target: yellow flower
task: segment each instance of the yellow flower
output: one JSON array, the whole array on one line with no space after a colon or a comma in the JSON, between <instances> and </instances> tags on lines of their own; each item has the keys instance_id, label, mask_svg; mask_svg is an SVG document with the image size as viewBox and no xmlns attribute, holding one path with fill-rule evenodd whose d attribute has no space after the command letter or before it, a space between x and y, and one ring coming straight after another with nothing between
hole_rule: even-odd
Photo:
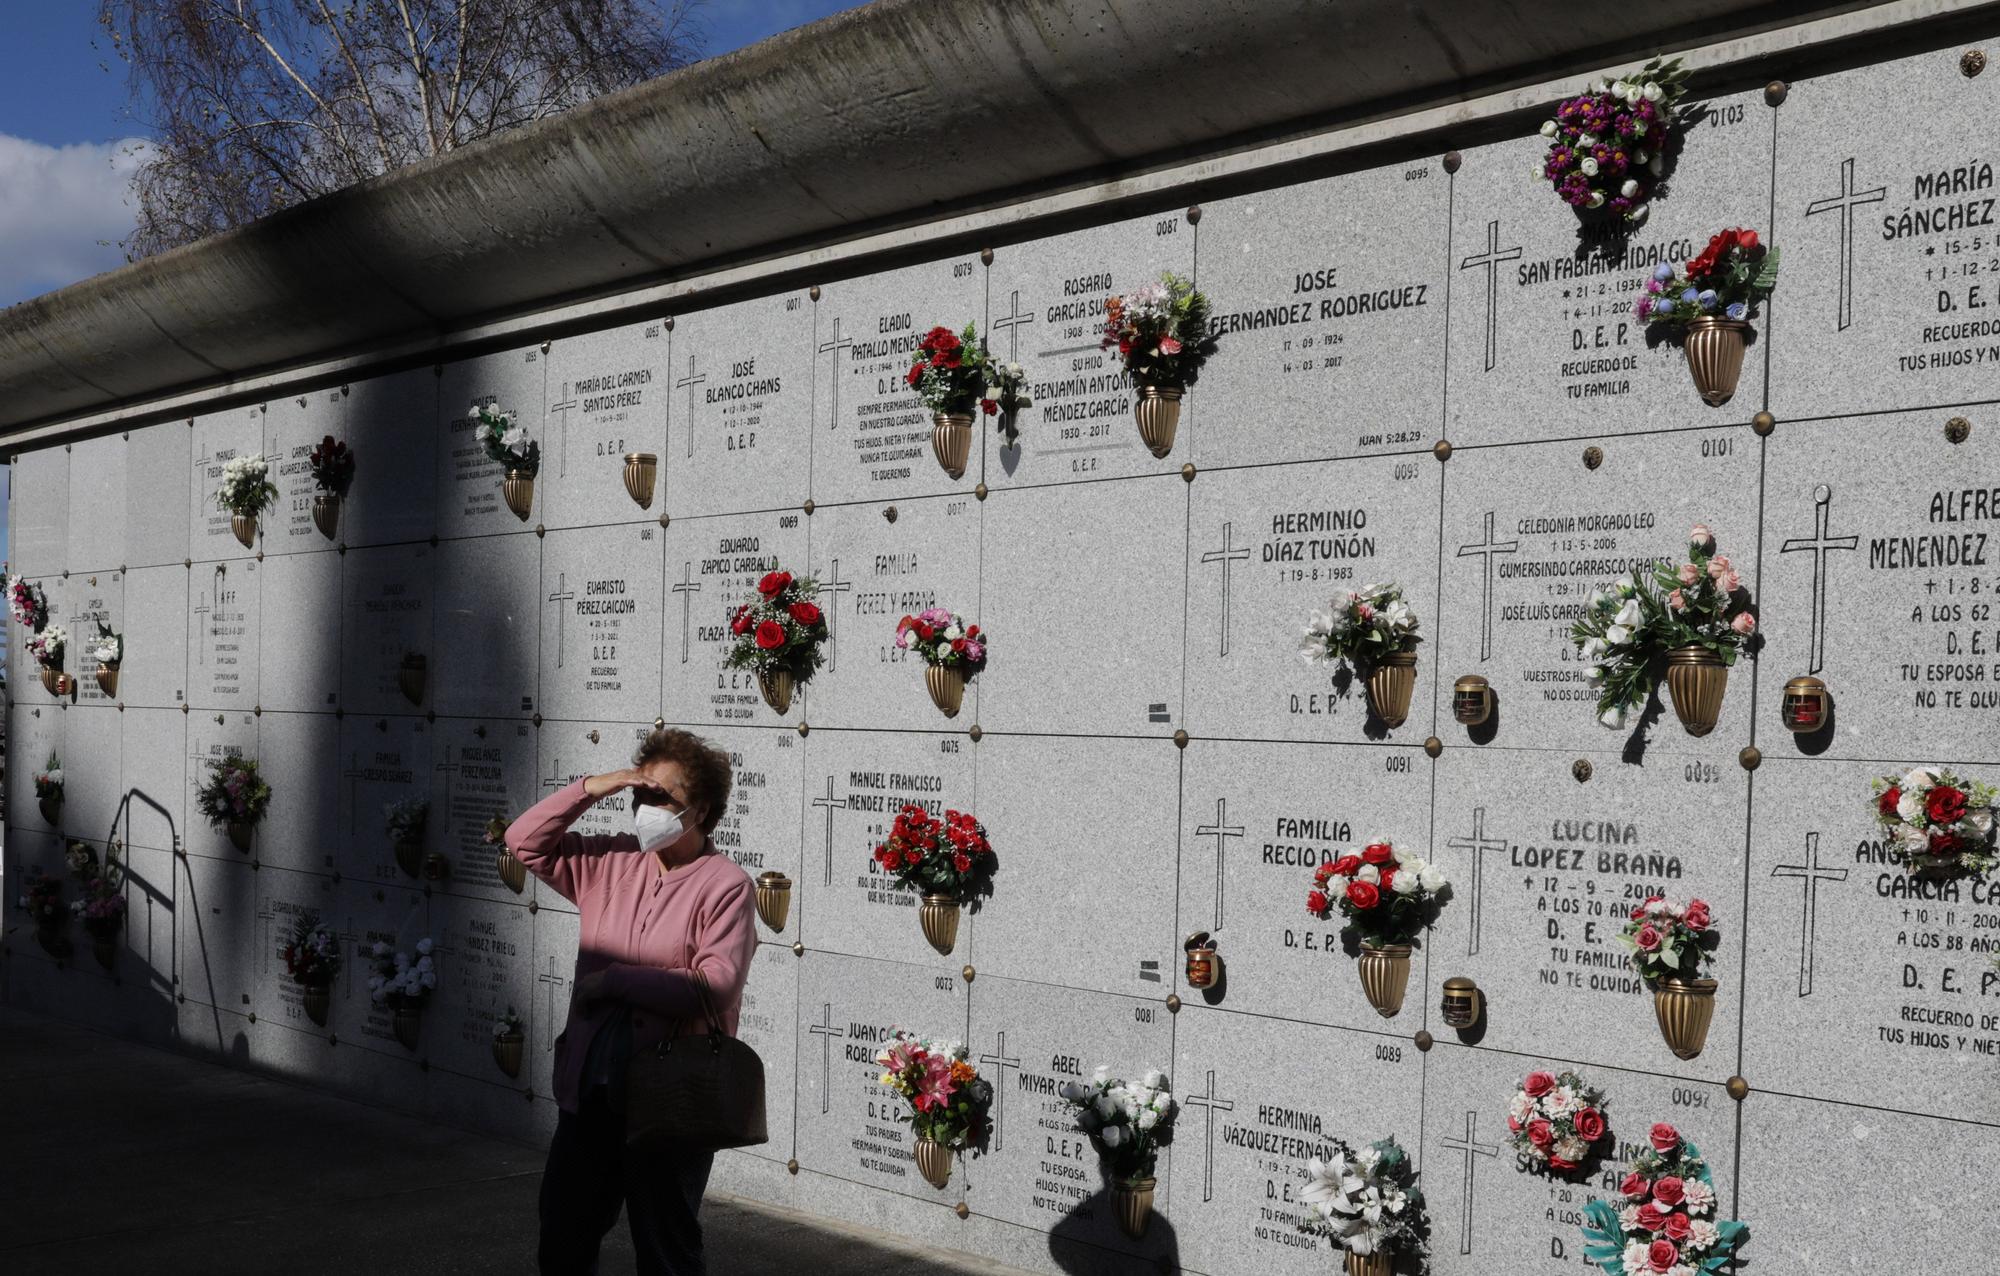
<instances>
[{"instance_id":1,"label":"yellow flower","mask_svg":"<svg viewBox=\"0 0 2000 1276\"><path fill-rule=\"evenodd\" d=\"M889 1072L885 1072L880 1076L879 1083L885 1087L893 1087L896 1080L895 1074Z\"/></svg>"}]
</instances>

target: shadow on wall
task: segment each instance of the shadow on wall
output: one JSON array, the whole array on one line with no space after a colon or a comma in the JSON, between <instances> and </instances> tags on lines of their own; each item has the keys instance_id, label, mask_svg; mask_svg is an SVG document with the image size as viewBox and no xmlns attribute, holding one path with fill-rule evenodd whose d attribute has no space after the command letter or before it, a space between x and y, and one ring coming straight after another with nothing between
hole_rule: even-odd
<instances>
[{"instance_id":1,"label":"shadow on wall","mask_svg":"<svg viewBox=\"0 0 2000 1276\"><path fill-rule=\"evenodd\" d=\"M1177 1237L1168 1215L1156 1208L1151 1214L1141 1239L1131 1240L1117 1226L1117 1208L1111 1174L1099 1163L1100 1186L1088 1200L1080 1203L1050 1231L1049 1253L1059 1270L1072 1276L1138 1276L1142 1273L1174 1273L1182 1270Z\"/></svg>"}]
</instances>

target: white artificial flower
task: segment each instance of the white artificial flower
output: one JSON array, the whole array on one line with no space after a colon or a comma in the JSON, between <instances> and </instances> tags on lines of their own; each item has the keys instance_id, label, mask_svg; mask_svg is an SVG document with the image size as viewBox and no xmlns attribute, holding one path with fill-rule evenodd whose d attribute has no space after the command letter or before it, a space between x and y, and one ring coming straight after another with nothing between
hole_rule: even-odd
<instances>
[{"instance_id":1,"label":"white artificial flower","mask_svg":"<svg viewBox=\"0 0 2000 1276\"><path fill-rule=\"evenodd\" d=\"M1593 589L1588 602L1589 609L1594 611L1608 600L1608 596L1601 590Z\"/></svg>"},{"instance_id":2,"label":"white artificial flower","mask_svg":"<svg viewBox=\"0 0 2000 1276\"><path fill-rule=\"evenodd\" d=\"M1605 201L1605 194L1600 190L1592 189L1587 206L1591 208L1596 208L1601 206Z\"/></svg>"},{"instance_id":3,"label":"white artificial flower","mask_svg":"<svg viewBox=\"0 0 2000 1276\"><path fill-rule=\"evenodd\" d=\"M1108 1083L1109 1073L1109 1065L1100 1065L1093 1071L1093 1082L1100 1087Z\"/></svg>"},{"instance_id":4,"label":"white artificial flower","mask_svg":"<svg viewBox=\"0 0 2000 1276\"><path fill-rule=\"evenodd\" d=\"M1634 1204L1625 1206L1619 1211L1619 1218L1621 1229L1628 1232L1636 1229L1637 1225L1638 1206Z\"/></svg>"},{"instance_id":5,"label":"white artificial flower","mask_svg":"<svg viewBox=\"0 0 2000 1276\"><path fill-rule=\"evenodd\" d=\"M1592 157L1586 156L1579 162L1579 170L1588 177L1596 177L1599 172L1598 162Z\"/></svg>"},{"instance_id":6,"label":"white artificial flower","mask_svg":"<svg viewBox=\"0 0 2000 1276\"><path fill-rule=\"evenodd\" d=\"M1589 1145L1579 1137L1569 1137L1556 1140L1554 1146L1554 1154L1573 1164L1579 1164L1588 1153Z\"/></svg>"},{"instance_id":7,"label":"white artificial flower","mask_svg":"<svg viewBox=\"0 0 2000 1276\"><path fill-rule=\"evenodd\" d=\"M1531 1119L1535 1109L1534 1100L1523 1091L1517 1090L1508 1107L1508 1116L1514 1121L1524 1125Z\"/></svg>"},{"instance_id":8,"label":"white artificial flower","mask_svg":"<svg viewBox=\"0 0 2000 1276\"><path fill-rule=\"evenodd\" d=\"M1596 146L1597 140L1592 134L1584 133L1579 135L1577 144L1581 148L1587 149Z\"/></svg>"},{"instance_id":9,"label":"white artificial flower","mask_svg":"<svg viewBox=\"0 0 2000 1276\"><path fill-rule=\"evenodd\" d=\"M1163 1089L1156 1096L1151 1106L1155 1112L1164 1114L1173 1106L1173 1097L1171 1092Z\"/></svg>"},{"instance_id":10,"label":"white artificial flower","mask_svg":"<svg viewBox=\"0 0 2000 1276\"><path fill-rule=\"evenodd\" d=\"M1913 825L1924 819L1925 813L1925 801L1923 792L1905 787L1900 796L1896 811L1903 821Z\"/></svg>"},{"instance_id":11,"label":"white artificial flower","mask_svg":"<svg viewBox=\"0 0 2000 1276\"><path fill-rule=\"evenodd\" d=\"M1633 635L1633 631L1630 627L1620 624L1614 624L1607 627L1605 638L1611 645L1625 645L1631 642Z\"/></svg>"},{"instance_id":12,"label":"white artificial flower","mask_svg":"<svg viewBox=\"0 0 2000 1276\"><path fill-rule=\"evenodd\" d=\"M1120 1106L1117 1100L1107 1093L1099 1095L1095 1101L1095 1106L1099 1115L1107 1119L1115 1115L1119 1110Z\"/></svg>"},{"instance_id":13,"label":"white artificial flower","mask_svg":"<svg viewBox=\"0 0 2000 1276\"><path fill-rule=\"evenodd\" d=\"M1139 1114L1136 1120L1137 1128L1143 1131L1149 1131L1155 1128L1160 1118L1158 1113L1149 1108Z\"/></svg>"},{"instance_id":14,"label":"white artificial flower","mask_svg":"<svg viewBox=\"0 0 2000 1276\"><path fill-rule=\"evenodd\" d=\"M958 625L954 624L944 629L943 638L947 641L954 641L963 637L963 631Z\"/></svg>"},{"instance_id":15,"label":"white artificial flower","mask_svg":"<svg viewBox=\"0 0 2000 1276\"><path fill-rule=\"evenodd\" d=\"M1081 1095L1081 1088L1077 1083L1070 1081L1064 1081L1059 1087L1059 1094L1065 1100L1074 1102Z\"/></svg>"},{"instance_id":16,"label":"white artificial flower","mask_svg":"<svg viewBox=\"0 0 2000 1276\"><path fill-rule=\"evenodd\" d=\"M1651 157L1647 165L1650 172L1655 176L1662 175L1664 168L1664 154L1656 152Z\"/></svg>"},{"instance_id":17,"label":"white artificial flower","mask_svg":"<svg viewBox=\"0 0 2000 1276\"><path fill-rule=\"evenodd\" d=\"M429 938L425 938L418 941L416 948L417 953L421 955L427 955L431 953L433 946L433 941Z\"/></svg>"},{"instance_id":18,"label":"white artificial flower","mask_svg":"<svg viewBox=\"0 0 2000 1276\"><path fill-rule=\"evenodd\" d=\"M1419 880L1425 892L1434 894L1441 890L1446 884L1446 878L1442 871L1434 865L1427 865L1419 874Z\"/></svg>"},{"instance_id":19,"label":"white artificial flower","mask_svg":"<svg viewBox=\"0 0 2000 1276\"><path fill-rule=\"evenodd\" d=\"M1694 1219L1691 1223L1687 1244L1689 1248L1697 1250L1706 1250L1716 1245L1720 1238L1717 1224L1705 1219Z\"/></svg>"},{"instance_id":20,"label":"white artificial flower","mask_svg":"<svg viewBox=\"0 0 2000 1276\"><path fill-rule=\"evenodd\" d=\"M1629 597L1614 618L1615 622L1621 625L1636 627L1643 621L1643 613L1639 600L1635 597Z\"/></svg>"},{"instance_id":21,"label":"white artificial flower","mask_svg":"<svg viewBox=\"0 0 2000 1276\"><path fill-rule=\"evenodd\" d=\"M1715 1204L1715 1192L1708 1184L1696 1178L1687 1178L1684 1183L1684 1199L1685 1207L1690 1214L1702 1214L1708 1212Z\"/></svg>"},{"instance_id":22,"label":"white artificial flower","mask_svg":"<svg viewBox=\"0 0 2000 1276\"><path fill-rule=\"evenodd\" d=\"M1621 196L1630 199L1638 194L1639 186L1635 179L1627 179L1622 185L1620 189Z\"/></svg>"},{"instance_id":23,"label":"white artificial flower","mask_svg":"<svg viewBox=\"0 0 2000 1276\"><path fill-rule=\"evenodd\" d=\"M1115 1125L1107 1125L1101 1132L1099 1136L1108 1148L1116 1148L1124 1141L1125 1135L1122 1127Z\"/></svg>"},{"instance_id":24,"label":"white artificial flower","mask_svg":"<svg viewBox=\"0 0 2000 1276\"><path fill-rule=\"evenodd\" d=\"M1356 880L1374 885L1379 885L1380 879L1380 872L1376 865L1369 864L1363 864L1356 875Z\"/></svg>"},{"instance_id":25,"label":"white artificial flower","mask_svg":"<svg viewBox=\"0 0 2000 1276\"><path fill-rule=\"evenodd\" d=\"M1624 728L1626 718L1626 708L1620 704L1607 709L1600 713L1599 720L1606 727L1615 730Z\"/></svg>"},{"instance_id":26,"label":"white artificial flower","mask_svg":"<svg viewBox=\"0 0 2000 1276\"><path fill-rule=\"evenodd\" d=\"M1665 92L1657 82L1647 81L1641 91L1645 100L1655 102L1661 101Z\"/></svg>"},{"instance_id":27,"label":"white artificial flower","mask_svg":"<svg viewBox=\"0 0 2000 1276\"><path fill-rule=\"evenodd\" d=\"M1625 1271L1632 1273L1645 1273L1650 1267L1648 1247L1644 1242L1634 1241L1627 1244L1622 1255Z\"/></svg>"},{"instance_id":28,"label":"white artificial flower","mask_svg":"<svg viewBox=\"0 0 2000 1276\"><path fill-rule=\"evenodd\" d=\"M1544 1097L1544 1106L1550 1117L1560 1117L1568 1114L1577 1108L1574 1090L1566 1086L1559 1086Z\"/></svg>"},{"instance_id":29,"label":"white artificial flower","mask_svg":"<svg viewBox=\"0 0 2000 1276\"><path fill-rule=\"evenodd\" d=\"M1421 883L1421 872L1413 872L1406 869L1397 873L1390 888L1394 894L1407 896L1416 893Z\"/></svg>"},{"instance_id":30,"label":"white artificial flower","mask_svg":"<svg viewBox=\"0 0 2000 1276\"><path fill-rule=\"evenodd\" d=\"M1545 137L1554 137L1557 131L1557 123L1551 119L1543 122L1540 128L1540 134Z\"/></svg>"},{"instance_id":31,"label":"white artificial flower","mask_svg":"<svg viewBox=\"0 0 2000 1276\"><path fill-rule=\"evenodd\" d=\"M1991 832L1994 825L1994 818L1991 810L1984 808L1977 808L1969 811L1961 823L1969 833L1982 837Z\"/></svg>"},{"instance_id":32,"label":"white artificial flower","mask_svg":"<svg viewBox=\"0 0 2000 1276\"><path fill-rule=\"evenodd\" d=\"M1145 1073L1142 1080L1143 1086L1150 1090L1158 1090L1165 1084L1164 1074L1156 1068Z\"/></svg>"},{"instance_id":33,"label":"white artificial flower","mask_svg":"<svg viewBox=\"0 0 2000 1276\"><path fill-rule=\"evenodd\" d=\"M1608 644L1603 638L1592 637L1585 640L1580 649L1580 658L1587 662L1598 662L1608 649Z\"/></svg>"}]
</instances>

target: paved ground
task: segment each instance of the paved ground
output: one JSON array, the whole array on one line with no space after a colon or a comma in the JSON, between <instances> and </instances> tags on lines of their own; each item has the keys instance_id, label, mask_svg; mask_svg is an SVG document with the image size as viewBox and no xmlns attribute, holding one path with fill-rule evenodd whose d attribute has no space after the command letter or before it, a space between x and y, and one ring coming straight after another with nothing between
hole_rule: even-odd
<instances>
[{"instance_id":1,"label":"paved ground","mask_svg":"<svg viewBox=\"0 0 2000 1276\"><path fill-rule=\"evenodd\" d=\"M542 1151L408 1117L0 1007L0 1271L9 1276L180 1275L376 1276L532 1273ZM713 1276L812 1272L814 1276L1021 1276L970 1256L921 1249L886 1234L838 1225L809 1224L750 1202L712 1194L704 1210ZM633 1271L622 1221L605 1248L604 1276Z\"/></svg>"}]
</instances>

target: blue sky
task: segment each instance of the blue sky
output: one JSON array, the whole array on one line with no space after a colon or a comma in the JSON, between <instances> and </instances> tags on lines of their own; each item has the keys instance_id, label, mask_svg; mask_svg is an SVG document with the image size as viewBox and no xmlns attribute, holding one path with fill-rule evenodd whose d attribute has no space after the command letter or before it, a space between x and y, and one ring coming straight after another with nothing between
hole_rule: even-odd
<instances>
[{"instance_id":1,"label":"blue sky","mask_svg":"<svg viewBox=\"0 0 2000 1276\"><path fill-rule=\"evenodd\" d=\"M95 22L96 0L0 0L0 179L0 306L11 304L123 264L116 242L130 230L133 215L127 194L132 170L142 159L143 129L130 117L124 69ZM856 5L854 0L704 0L698 15L707 55L721 54Z\"/></svg>"}]
</instances>

